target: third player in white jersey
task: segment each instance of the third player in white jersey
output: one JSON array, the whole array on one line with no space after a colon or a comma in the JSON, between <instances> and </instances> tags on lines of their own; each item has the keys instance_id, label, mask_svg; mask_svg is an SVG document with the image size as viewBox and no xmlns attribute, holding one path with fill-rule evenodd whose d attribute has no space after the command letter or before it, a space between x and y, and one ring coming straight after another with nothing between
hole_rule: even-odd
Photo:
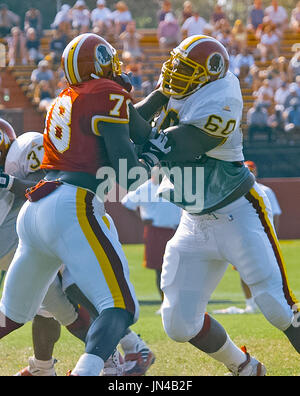
<instances>
[{"instance_id":1,"label":"third player in white jersey","mask_svg":"<svg viewBox=\"0 0 300 396\"><path fill-rule=\"evenodd\" d=\"M39 169L44 155L43 142L43 134L36 132L29 132L17 137L15 137L9 145L5 154L5 160L3 164L4 173L10 176L11 182L16 178L20 180L29 180L29 185L34 185L34 182L30 183L31 175L35 174L32 179L36 178L36 173ZM24 191L20 194L16 194L9 189L0 188L0 231L1 235L0 242L0 268L6 270L12 258L17 245L18 239L16 231L16 221L19 211L25 200ZM1 136L4 136L3 131Z\"/></svg>"}]
</instances>

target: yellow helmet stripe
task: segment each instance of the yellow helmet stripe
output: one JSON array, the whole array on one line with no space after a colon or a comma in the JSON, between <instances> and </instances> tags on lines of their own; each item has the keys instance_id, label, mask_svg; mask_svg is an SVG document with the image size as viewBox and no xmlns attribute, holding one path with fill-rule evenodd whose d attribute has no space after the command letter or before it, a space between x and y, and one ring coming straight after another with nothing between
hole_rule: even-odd
<instances>
[{"instance_id":1,"label":"yellow helmet stripe","mask_svg":"<svg viewBox=\"0 0 300 396\"><path fill-rule=\"evenodd\" d=\"M187 50L189 46L190 46L195 42L202 39L206 39L210 37L203 35L194 35L196 36L191 36L190 40L187 40L187 42L182 48L185 50Z\"/></svg>"},{"instance_id":2,"label":"yellow helmet stripe","mask_svg":"<svg viewBox=\"0 0 300 396\"><path fill-rule=\"evenodd\" d=\"M76 84L77 82L76 75L75 77L74 60L74 54L78 44L80 42L81 36L78 36L77 40L73 42L73 41L69 44L71 44L69 50L68 48L67 53L65 59L65 69L67 72L69 78L68 79L71 84Z\"/></svg>"}]
</instances>

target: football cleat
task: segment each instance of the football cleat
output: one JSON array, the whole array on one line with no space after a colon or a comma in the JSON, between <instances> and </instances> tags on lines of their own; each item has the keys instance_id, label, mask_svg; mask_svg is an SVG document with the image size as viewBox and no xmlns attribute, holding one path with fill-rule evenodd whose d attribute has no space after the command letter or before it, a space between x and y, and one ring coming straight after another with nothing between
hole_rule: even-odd
<instances>
[{"instance_id":1,"label":"football cleat","mask_svg":"<svg viewBox=\"0 0 300 396\"><path fill-rule=\"evenodd\" d=\"M78 374L74 374L73 375L72 370L68 370L66 374L67 377L73 376L78 377L79 375Z\"/></svg>"},{"instance_id":2,"label":"football cleat","mask_svg":"<svg viewBox=\"0 0 300 396\"><path fill-rule=\"evenodd\" d=\"M123 376L125 375L124 370L124 359L121 353L116 349L115 350L105 363L102 371L100 375L101 376Z\"/></svg>"},{"instance_id":3,"label":"football cleat","mask_svg":"<svg viewBox=\"0 0 300 396\"><path fill-rule=\"evenodd\" d=\"M136 346L136 352L130 353L125 354L124 359L125 357L125 376L143 376L155 361L155 356L142 339L141 338L139 342Z\"/></svg>"},{"instance_id":4,"label":"football cleat","mask_svg":"<svg viewBox=\"0 0 300 396\"><path fill-rule=\"evenodd\" d=\"M43 369L36 366L35 359L34 357L30 357L29 360L29 365L23 369L21 370L16 374L13 376L57 376L54 366L57 361L53 358L53 363L51 367L47 369Z\"/></svg>"},{"instance_id":5,"label":"football cleat","mask_svg":"<svg viewBox=\"0 0 300 396\"><path fill-rule=\"evenodd\" d=\"M246 359L244 363L237 367L228 367L231 373L228 375L233 376L265 376L267 371L264 365L256 359L253 357L251 357L247 350L245 346L244 345L241 349L245 354L246 355Z\"/></svg>"}]
</instances>

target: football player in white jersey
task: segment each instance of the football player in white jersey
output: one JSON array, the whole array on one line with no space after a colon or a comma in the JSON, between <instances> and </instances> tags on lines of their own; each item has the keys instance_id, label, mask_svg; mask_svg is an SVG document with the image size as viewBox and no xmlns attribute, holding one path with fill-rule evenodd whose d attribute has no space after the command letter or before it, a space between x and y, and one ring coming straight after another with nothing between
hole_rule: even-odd
<instances>
[{"instance_id":1,"label":"football player in white jersey","mask_svg":"<svg viewBox=\"0 0 300 396\"><path fill-rule=\"evenodd\" d=\"M15 251L18 241L15 224L18 213L25 200L25 192L27 188L35 185L37 180L40 180L44 175L44 171L39 170L43 155L43 135L36 132L30 132L17 138L13 127L3 119L0 119L0 228L1 232L0 249L0 269L7 270Z\"/></svg>"},{"instance_id":2,"label":"football player in white jersey","mask_svg":"<svg viewBox=\"0 0 300 396\"><path fill-rule=\"evenodd\" d=\"M234 376L265 376L266 370L264 366L244 350L237 348L221 325L206 312L207 303L230 263L236 266L242 278L249 286L255 301L269 322L285 334L298 353L300 353L300 330L297 300L290 290L283 258L272 222L270 204L247 167L243 165L242 136L240 128L243 104L239 81L228 69L229 59L226 49L211 36L190 36L171 52L171 58L162 66L161 91L170 99L157 121L157 128L167 136L171 146L171 151L160 158L166 176L160 187L162 195L185 209L175 236L168 243L165 252L161 286L164 293L162 316L164 328L169 337L178 342L188 342L218 361L224 363Z\"/></svg>"},{"instance_id":3,"label":"football player in white jersey","mask_svg":"<svg viewBox=\"0 0 300 396\"><path fill-rule=\"evenodd\" d=\"M37 181L43 178L45 174L40 168L44 156L43 135L37 132L27 132L17 138L13 127L5 120L0 118L0 236L0 267L4 272L8 269L15 252L18 242L18 238L16 230L16 222L19 211L25 200L25 193L26 189L35 185ZM93 309L88 304L72 280L68 276L68 283L63 279L66 291L72 299L74 306L68 299L62 289L62 284L57 277L51 286L37 315L33 318L32 333L35 356L29 358L29 366L19 372L17 376L49 376L56 375L54 364L55 360L52 356L53 349L60 336L60 324L64 325L73 335L83 340L89 327L90 321L85 312L81 309L77 312L74 307L78 306L78 298L82 305L86 304L89 309L89 314L93 319ZM123 366L119 364L117 351L111 356L105 364L103 375L143 375L154 361L154 355L142 339L129 329L121 341L121 345L125 353L126 362Z\"/></svg>"}]
</instances>

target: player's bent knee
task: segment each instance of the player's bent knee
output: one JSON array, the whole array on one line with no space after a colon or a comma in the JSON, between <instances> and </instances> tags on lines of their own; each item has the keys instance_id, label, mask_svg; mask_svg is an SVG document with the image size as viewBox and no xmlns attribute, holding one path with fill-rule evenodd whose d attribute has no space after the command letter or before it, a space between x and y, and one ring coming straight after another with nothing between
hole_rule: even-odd
<instances>
[{"instance_id":1,"label":"player's bent knee","mask_svg":"<svg viewBox=\"0 0 300 396\"><path fill-rule=\"evenodd\" d=\"M249 285L253 296L256 303L267 320L274 326L280 330L284 331L291 325L293 318L293 309L289 304L287 299L288 297L283 288L283 281L282 276L279 271L274 271L264 280L255 284Z\"/></svg>"},{"instance_id":2,"label":"player's bent knee","mask_svg":"<svg viewBox=\"0 0 300 396\"><path fill-rule=\"evenodd\" d=\"M204 314L197 318L193 318L192 321L188 321L179 314L176 310L168 308L162 308L162 320L164 329L168 337L177 342L183 343L189 341L198 334L201 330L203 326L204 320Z\"/></svg>"},{"instance_id":3,"label":"player's bent knee","mask_svg":"<svg viewBox=\"0 0 300 396\"><path fill-rule=\"evenodd\" d=\"M291 323L293 318L293 314L291 309L287 303L281 301L275 296L268 292L264 292L255 297L255 301L258 306L265 317L271 324L280 330L284 331L289 327Z\"/></svg>"}]
</instances>

